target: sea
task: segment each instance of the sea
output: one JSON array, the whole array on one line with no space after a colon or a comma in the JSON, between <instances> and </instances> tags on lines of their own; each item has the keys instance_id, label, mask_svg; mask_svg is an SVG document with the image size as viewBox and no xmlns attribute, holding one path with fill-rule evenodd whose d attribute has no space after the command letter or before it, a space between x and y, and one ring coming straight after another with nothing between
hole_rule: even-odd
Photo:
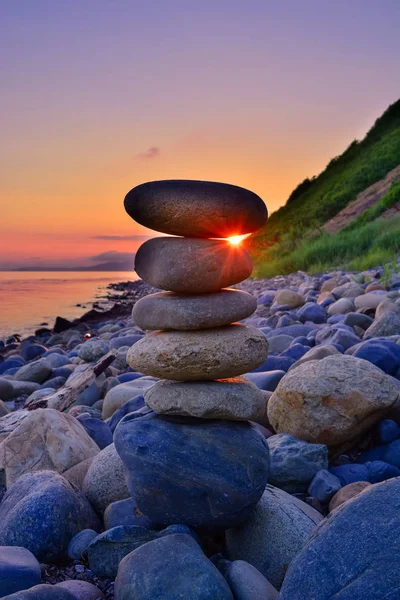
<instances>
[{"instance_id":1,"label":"sea","mask_svg":"<svg viewBox=\"0 0 400 600\"><path fill-rule=\"evenodd\" d=\"M46 323L51 329L57 315L69 319L78 318L92 308L92 302L98 302L105 295L108 284L137 279L136 273L132 271L128 272L5 272L0 271L0 340L14 334L19 334L23 336L31 334Z\"/></svg>"}]
</instances>

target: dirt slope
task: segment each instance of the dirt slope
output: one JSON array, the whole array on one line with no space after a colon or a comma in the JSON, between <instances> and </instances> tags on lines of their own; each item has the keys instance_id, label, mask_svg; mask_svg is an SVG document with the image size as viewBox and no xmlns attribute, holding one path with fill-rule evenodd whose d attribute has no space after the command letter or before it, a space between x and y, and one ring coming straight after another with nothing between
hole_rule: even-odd
<instances>
[{"instance_id":1,"label":"dirt slope","mask_svg":"<svg viewBox=\"0 0 400 600\"><path fill-rule=\"evenodd\" d=\"M339 231L355 218L364 212L374 204L379 201L382 196L388 191L393 181L400 178L400 165L387 173L385 177L358 194L356 198L351 202L342 210L324 225L324 229L329 233L335 233ZM396 206L387 211L381 216L388 217L397 213Z\"/></svg>"}]
</instances>

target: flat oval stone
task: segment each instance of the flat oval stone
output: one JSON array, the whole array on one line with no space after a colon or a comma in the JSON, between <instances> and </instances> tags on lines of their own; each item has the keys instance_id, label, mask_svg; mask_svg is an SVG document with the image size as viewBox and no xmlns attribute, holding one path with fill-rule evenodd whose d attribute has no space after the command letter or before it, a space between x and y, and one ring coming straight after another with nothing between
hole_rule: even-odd
<instances>
[{"instance_id":1,"label":"flat oval stone","mask_svg":"<svg viewBox=\"0 0 400 600\"><path fill-rule=\"evenodd\" d=\"M226 419L230 420L255 421L265 420L266 412L266 401L264 395L258 387L243 377L213 381L179 382L163 380L158 382L144 394L146 405L159 414L189 416L201 418Z\"/></svg>"},{"instance_id":2,"label":"flat oval stone","mask_svg":"<svg viewBox=\"0 0 400 600\"><path fill-rule=\"evenodd\" d=\"M239 282L249 277L252 271L252 261L248 252L239 246L235 246L226 241L173 237L159 237L148 240L140 246L135 257L135 271L143 280L157 288L175 292L195 294L219 291L224 288Z\"/></svg>"},{"instance_id":3,"label":"flat oval stone","mask_svg":"<svg viewBox=\"0 0 400 600\"><path fill-rule=\"evenodd\" d=\"M261 434L250 424L242 422L159 416L144 407L139 411L126 415L114 431L115 446L124 464L126 481L130 492L135 498L138 509L159 527L178 523L194 527L228 527L245 521L260 498L266 486L269 469L269 453L267 443Z\"/></svg>"},{"instance_id":4,"label":"flat oval stone","mask_svg":"<svg viewBox=\"0 0 400 600\"><path fill-rule=\"evenodd\" d=\"M150 333L130 348L127 354L127 362L135 370L158 378L187 381L200 380L209 380L233 377L251 371L261 365L265 361L268 351L268 343L263 333L258 329L240 324L235 324L224 327L193 332L187 331L158 331Z\"/></svg>"},{"instance_id":5,"label":"flat oval stone","mask_svg":"<svg viewBox=\"0 0 400 600\"><path fill-rule=\"evenodd\" d=\"M265 204L259 196L245 188L223 183L187 180L165 180L145 183L134 188L126 195L124 203L126 211L135 221L148 228L165 233L180 236L205 238L216 237L222 238L254 232L263 226L267 219L268 214Z\"/></svg>"},{"instance_id":6,"label":"flat oval stone","mask_svg":"<svg viewBox=\"0 0 400 600\"><path fill-rule=\"evenodd\" d=\"M223 326L249 317L257 308L257 302L255 298L246 292L230 289L226 289L216 293L196 295L179 295L172 292L162 292L145 296L134 305L132 316L135 323L144 330L196 330Z\"/></svg>"}]
</instances>

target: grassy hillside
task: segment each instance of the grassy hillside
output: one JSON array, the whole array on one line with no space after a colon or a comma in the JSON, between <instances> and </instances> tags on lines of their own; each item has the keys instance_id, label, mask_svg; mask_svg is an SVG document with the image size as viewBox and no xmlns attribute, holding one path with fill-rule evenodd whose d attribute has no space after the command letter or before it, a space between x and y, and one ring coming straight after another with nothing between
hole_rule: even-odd
<instances>
[{"instance_id":1,"label":"grassy hillside","mask_svg":"<svg viewBox=\"0 0 400 600\"><path fill-rule=\"evenodd\" d=\"M319 258L310 248L326 249L328 245L333 247L342 240L342 232L332 236L322 233L319 227L340 211L364 189L381 179L392 169L400 164L400 100L390 106L376 122L362 141L355 140L341 155L332 159L324 171L316 177L304 180L291 194L285 206L273 213L264 229L250 238L248 242L249 248L255 258L258 273L268 275L289 272L298 269L314 269L318 263L322 266L327 264L322 254ZM372 208L367 216L356 224L352 224L352 233L343 234L353 236L355 257L359 252L355 231L364 229L368 236L370 221L380 215L386 206L391 205L398 196L399 191L397 187L389 191L390 196L384 200L377 209ZM338 254L331 266L341 266L342 255ZM310 247L307 260L300 259L301 252L305 252L305 247ZM352 258L347 253L348 261Z\"/></svg>"}]
</instances>

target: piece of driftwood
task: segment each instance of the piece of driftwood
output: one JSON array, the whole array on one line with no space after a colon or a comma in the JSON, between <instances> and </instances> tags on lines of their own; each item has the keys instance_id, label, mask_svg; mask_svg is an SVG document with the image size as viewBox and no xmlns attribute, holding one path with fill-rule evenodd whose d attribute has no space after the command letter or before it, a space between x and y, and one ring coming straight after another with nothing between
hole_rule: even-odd
<instances>
[{"instance_id":1,"label":"piece of driftwood","mask_svg":"<svg viewBox=\"0 0 400 600\"><path fill-rule=\"evenodd\" d=\"M101 374L113 361L117 354L117 350L113 349L96 362L94 365L90 366L84 371L71 375L67 382L58 390L42 398L36 400L32 400L23 407L29 411L41 408L50 408L63 411L73 404L81 392L89 386L97 376Z\"/></svg>"}]
</instances>

